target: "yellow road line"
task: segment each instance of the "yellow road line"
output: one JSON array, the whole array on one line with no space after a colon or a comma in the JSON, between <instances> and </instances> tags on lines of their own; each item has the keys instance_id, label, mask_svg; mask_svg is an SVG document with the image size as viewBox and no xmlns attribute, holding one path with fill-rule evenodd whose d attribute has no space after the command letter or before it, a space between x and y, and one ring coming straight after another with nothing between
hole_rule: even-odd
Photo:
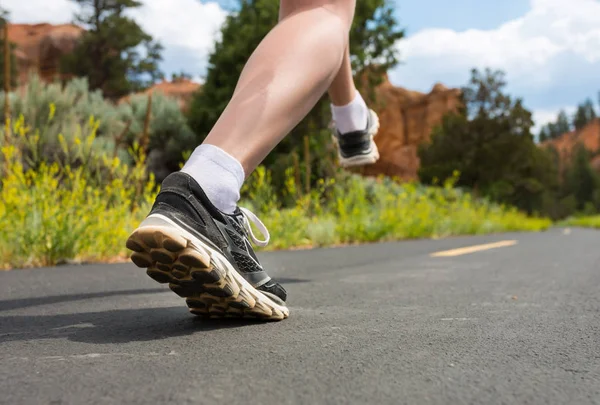
<instances>
[{"instance_id":1,"label":"yellow road line","mask_svg":"<svg viewBox=\"0 0 600 405\"><path fill-rule=\"evenodd\" d=\"M450 250L433 253L429 256L434 257L450 257L468 254L492 249L513 246L519 243L515 240L507 240L493 243L478 245Z\"/></svg>"}]
</instances>

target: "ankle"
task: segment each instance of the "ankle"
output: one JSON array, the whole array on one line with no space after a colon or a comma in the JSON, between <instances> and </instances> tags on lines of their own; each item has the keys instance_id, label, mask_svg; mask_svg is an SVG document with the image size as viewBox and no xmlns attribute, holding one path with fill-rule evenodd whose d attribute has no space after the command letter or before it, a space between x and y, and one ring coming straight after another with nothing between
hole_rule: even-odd
<instances>
[{"instance_id":1,"label":"ankle","mask_svg":"<svg viewBox=\"0 0 600 405\"><path fill-rule=\"evenodd\" d=\"M336 127L339 133L343 135L343 134L351 132L365 130L368 118L368 108L360 93L357 91L354 99L346 105L340 106L331 105L332 116Z\"/></svg>"},{"instance_id":2,"label":"ankle","mask_svg":"<svg viewBox=\"0 0 600 405\"><path fill-rule=\"evenodd\" d=\"M228 214L232 214L235 210L240 197L240 191L244 181L245 176L243 167L235 158L222 149L213 145L207 144L202 144L196 148L184 166L181 171L190 175L200 185L210 201L221 211Z\"/></svg>"}]
</instances>

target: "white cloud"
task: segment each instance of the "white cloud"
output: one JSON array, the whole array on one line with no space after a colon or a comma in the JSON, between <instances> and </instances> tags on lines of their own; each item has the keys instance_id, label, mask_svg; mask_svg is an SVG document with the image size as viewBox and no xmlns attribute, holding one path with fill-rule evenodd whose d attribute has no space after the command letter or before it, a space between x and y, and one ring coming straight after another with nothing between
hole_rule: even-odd
<instances>
[{"instance_id":1,"label":"white cloud","mask_svg":"<svg viewBox=\"0 0 600 405\"><path fill-rule=\"evenodd\" d=\"M192 70L185 66L180 67L186 70L196 71L199 66L203 66L212 47L219 30L227 14L216 2L204 3L197 0L144 0L144 6L134 10L132 14L138 23L149 33L166 47L175 47L187 53L196 63Z\"/></svg>"},{"instance_id":2,"label":"white cloud","mask_svg":"<svg viewBox=\"0 0 600 405\"><path fill-rule=\"evenodd\" d=\"M226 12L215 2L204 3L198 0L145 0L142 7L131 11L131 15L142 27L146 31L163 44L167 50L174 49L170 54L185 54L186 65L176 67L177 61L166 60L166 65L174 70L183 70L196 74L204 68L208 54L212 48L218 31L226 16ZM55 24L71 22L73 18L73 13L78 9L71 0L3 0L2 4L11 14L11 21L17 23L32 23L47 22Z\"/></svg>"},{"instance_id":3,"label":"white cloud","mask_svg":"<svg viewBox=\"0 0 600 405\"><path fill-rule=\"evenodd\" d=\"M425 29L399 43L401 54L406 63L393 71L391 75L394 82L423 89L439 79L453 85L464 85L471 67L490 67L507 71L509 83L520 90L543 90L562 80L577 80L567 75L580 76L584 72L586 77L600 69L600 0L530 0L531 8L525 15L491 30L470 30L459 32L446 29Z\"/></svg>"},{"instance_id":4,"label":"white cloud","mask_svg":"<svg viewBox=\"0 0 600 405\"><path fill-rule=\"evenodd\" d=\"M9 11L11 21L15 23L50 23L54 24L67 23L72 21L73 14L78 8L74 2L69 0L2 0L2 7Z\"/></svg>"}]
</instances>

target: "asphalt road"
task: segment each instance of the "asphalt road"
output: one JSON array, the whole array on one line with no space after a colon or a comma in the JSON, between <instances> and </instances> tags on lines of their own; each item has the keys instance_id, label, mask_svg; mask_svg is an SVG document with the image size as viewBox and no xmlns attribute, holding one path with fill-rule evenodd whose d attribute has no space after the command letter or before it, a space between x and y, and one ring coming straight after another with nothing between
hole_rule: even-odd
<instances>
[{"instance_id":1,"label":"asphalt road","mask_svg":"<svg viewBox=\"0 0 600 405\"><path fill-rule=\"evenodd\" d=\"M179 298L132 265L91 265L16 271L0 273L0 404L289 404L379 404L600 404L600 231L557 229L537 234L512 234L431 241L414 241L332 249L261 254L262 261L289 290L291 315L287 321L269 324L198 320L191 316ZM449 257L431 257L434 252L504 240L517 240L517 245Z\"/></svg>"}]
</instances>

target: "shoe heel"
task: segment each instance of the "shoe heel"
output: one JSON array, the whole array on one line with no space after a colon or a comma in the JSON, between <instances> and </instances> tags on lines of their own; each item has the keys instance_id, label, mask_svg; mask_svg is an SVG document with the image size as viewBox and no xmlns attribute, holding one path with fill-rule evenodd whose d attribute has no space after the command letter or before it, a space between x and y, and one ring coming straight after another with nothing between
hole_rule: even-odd
<instances>
[{"instance_id":1,"label":"shoe heel","mask_svg":"<svg viewBox=\"0 0 600 405\"><path fill-rule=\"evenodd\" d=\"M147 268L147 274L156 281L160 283L176 283L183 280L192 280L191 269L201 269L207 271L210 267L210 253L201 247L192 246L189 240L182 236L179 230L164 220L150 217L143 221L141 225L129 237L125 246L132 251L131 259L135 265L141 268Z\"/></svg>"}]
</instances>

